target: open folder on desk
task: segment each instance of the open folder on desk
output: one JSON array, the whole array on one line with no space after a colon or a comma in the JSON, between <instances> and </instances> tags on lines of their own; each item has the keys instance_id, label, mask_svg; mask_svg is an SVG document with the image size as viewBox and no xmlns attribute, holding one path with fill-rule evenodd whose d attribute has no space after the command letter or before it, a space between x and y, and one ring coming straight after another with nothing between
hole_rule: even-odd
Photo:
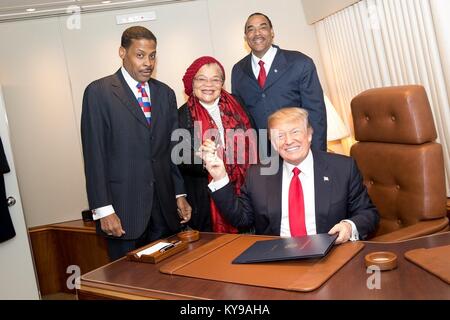
<instances>
[{"instance_id":1,"label":"open folder on desk","mask_svg":"<svg viewBox=\"0 0 450 320\"><path fill-rule=\"evenodd\" d=\"M257 241L231 262L234 264L240 264L266 262L275 261L325 257L324 256L329 252L337 238L337 235L319 234L313 235L299 237L283 238L272 240Z\"/></svg>"}]
</instances>

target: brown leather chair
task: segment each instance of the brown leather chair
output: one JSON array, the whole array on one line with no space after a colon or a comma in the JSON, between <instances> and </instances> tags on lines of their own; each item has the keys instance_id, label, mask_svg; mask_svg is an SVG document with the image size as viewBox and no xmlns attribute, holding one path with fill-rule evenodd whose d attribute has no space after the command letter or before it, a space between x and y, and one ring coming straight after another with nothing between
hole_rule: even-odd
<instances>
[{"instance_id":1,"label":"brown leather chair","mask_svg":"<svg viewBox=\"0 0 450 320\"><path fill-rule=\"evenodd\" d=\"M446 215L446 191L442 145L435 142L437 135L426 93L422 86L401 86L367 90L354 98L351 103L356 142L351 149L351 156L354 157L362 174L370 196L380 213L380 224L372 241L397 241L447 231L449 221Z\"/></svg>"}]
</instances>

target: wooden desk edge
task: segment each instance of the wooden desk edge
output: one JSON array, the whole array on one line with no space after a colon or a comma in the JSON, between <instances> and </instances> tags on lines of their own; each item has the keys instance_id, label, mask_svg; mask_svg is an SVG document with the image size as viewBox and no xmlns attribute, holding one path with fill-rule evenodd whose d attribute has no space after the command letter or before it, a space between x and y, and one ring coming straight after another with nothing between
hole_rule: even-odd
<instances>
[{"instance_id":1,"label":"wooden desk edge","mask_svg":"<svg viewBox=\"0 0 450 320\"><path fill-rule=\"evenodd\" d=\"M103 297L106 299L115 299L138 300L209 300L211 299L189 295L179 294L156 290L134 287L130 287L122 285L111 285L98 281L85 281L84 282L77 291L77 293L85 294L97 297ZM142 293L135 293L136 290L142 291Z\"/></svg>"},{"instance_id":2,"label":"wooden desk edge","mask_svg":"<svg viewBox=\"0 0 450 320\"><path fill-rule=\"evenodd\" d=\"M29 228L29 232L32 233L47 231L58 230L77 232L92 234L96 234L95 224L93 223L85 224L87 223L82 222L82 220L73 220L71 221L64 222L58 223L45 225L33 227ZM68 225L70 226L66 225L71 223L79 223L79 225L78 226L74 225Z\"/></svg>"},{"instance_id":3,"label":"wooden desk edge","mask_svg":"<svg viewBox=\"0 0 450 320\"><path fill-rule=\"evenodd\" d=\"M377 241L365 240L361 241L362 243L375 244L394 244L406 242L420 239L427 238L435 236L445 235L446 234L450 234L450 231L443 231L445 232L440 232L422 236L416 237L409 239L393 241L385 241L387 242L381 241Z\"/></svg>"}]
</instances>

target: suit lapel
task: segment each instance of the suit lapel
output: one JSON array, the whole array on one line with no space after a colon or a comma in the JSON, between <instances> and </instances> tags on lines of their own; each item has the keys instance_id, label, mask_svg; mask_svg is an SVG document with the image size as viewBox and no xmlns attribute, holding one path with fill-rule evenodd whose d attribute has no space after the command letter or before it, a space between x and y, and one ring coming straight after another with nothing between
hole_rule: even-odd
<instances>
[{"instance_id":1,"label":"suit lapel","mask_svg":"<svg viewBox=\"0 0 450 320\"><path fill-rule=\"evenodd\" d=\"M159 90L157 90L157 88L154 82L151 78L148 83L149 83L150 92L151 108L151 123L150 127L151 133L154 129L155 125L157 125L158 121L157 121L162 111L161 106L158 104L162 101L161 100L159 96L161 94Z\"/></svg>"},{"instance_id":2,"label":"suit lapel","mask_svg":"<svg viewBox=\"0 0 450 320\"><path fill-rule=\"evenodd\" d=\"M327 224L328 217L330 205L331 195L331 183L332 183L327 164L323 159L321 154L313 151L314 163L314 177L315 199L315 205L316 225L317 233L323 233L329 231L324 229Z\"/></svg>"},{"instance_id":3,"label":"suit lapel","mask_svg":"<svg viewBox=\"0 0 450 320\"><path fill-rule=\"evenodd\" d=\"M259 89L260 88L256 78L253 72L252 65L252 57L251 52L250 54L246 56L244 62L243 67L243 71L251 80L252 85L256 85Z\"/></svg>"},{"instance_id":4,"label":"suit lapel","mask_svg":"<svg viewBox=\"0 0 450 320\"><path fill-rule=\"evenodd\" d=\"M273 221L272 226L272 230L273 234L279 234L281 225L282 205L281 195L282 191L282 184L283 162L280 157L279 168L277 174L271 175L266 175L266 181L265 188L267 188L266 194L268 195L267 200L267 204L268 216L272 217Z\"/></svg>"},{"instance_id":5,"label":"suit lapel","mask_svg":"<svg viewBox=\"0 0 450 320\"><path fill-rule=\"evenodd\" d=\"M278 46L273 46L277 48L277 52L268 74L267 77L264 87L264 89L266 89L273 85L276 81L278 81L289 68L288 69L288 64L285 56L283 52Z\"/></svg>"},{"instance_id":6,"label":"suit lapel","mask_svg":"<svg viewBox=\"0 0 450 320\"><path fill-rule=\"evenodd\" d=\"M112 89L113 93L121 102L131 113L136 119L139 122L147 128L149 128L147 121L135 96L124 79L120 70L116 72L115 77L112 83Z\"/></svg>"}]
</instances>

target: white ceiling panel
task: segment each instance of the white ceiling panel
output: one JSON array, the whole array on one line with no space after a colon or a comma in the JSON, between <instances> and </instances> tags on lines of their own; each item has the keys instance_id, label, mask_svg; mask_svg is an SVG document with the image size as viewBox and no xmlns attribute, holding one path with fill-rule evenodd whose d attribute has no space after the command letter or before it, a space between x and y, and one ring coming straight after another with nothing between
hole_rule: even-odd
<instances>
[{"instance_id":1,"label":"white ceiling panel","mask_svg":"<svg viewBox=\"0 0 450 320\"><path fill-rule=\"evenodd\" d=\"M75 5L80 7L80 12L104 11L122 8L128 8L166 3L188 1L193 1L191 0L113 0L108 3L102 3L102 0L61 0L57 1L43 0L0 0L0 23L4 22L20 20L33 19L67 14L67 9L71 6ZM36 9L32 13L25 10L31 8Z\"/></svg>"},{"instance_id":2,"label":"white ceiling panel","mask_svg":"<svg viewBox=\"0 0 450 320\"><path fill-rule=\"evenodd\" d=\"M41 0L1 0L0 3L0 10L8 9L13 8L25 8L37 6L58 5L66 5L75 3L80 1L72 0L61 0L57 1Z\"/></svg>"}]
</instances>

